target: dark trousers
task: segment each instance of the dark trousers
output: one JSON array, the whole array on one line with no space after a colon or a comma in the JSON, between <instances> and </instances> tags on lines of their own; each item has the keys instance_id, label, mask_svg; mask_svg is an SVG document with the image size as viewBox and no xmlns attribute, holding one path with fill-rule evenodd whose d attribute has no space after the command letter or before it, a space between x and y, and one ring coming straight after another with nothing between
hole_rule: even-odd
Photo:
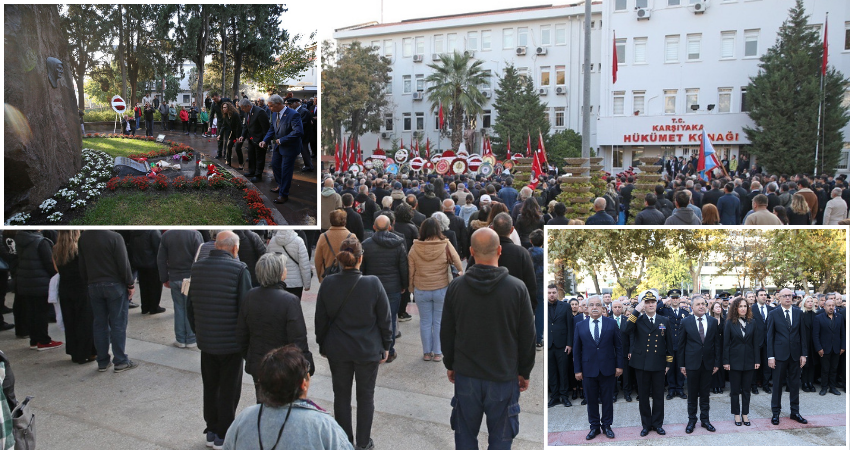
<instances>
[{"instance_id":1,"label":"dark trousers","mask_svg":"<svg viewBox=\"0 0 850 450\"><path fill-rule=\"evenodd\" d=\"M340 361L328 360L331 372L334 397L334 415L335 419L345 432L350 442L365 448L369 443L374 411L374 393L379 364L379 361L370 362ZM356 380L357 419L356 440L352 430L351 394L353 380Z\"/></svg>"},{"instance_id":2,"label":"dark trousers","mask_svg":"<svg viewBox=\"0 0 850 450\"><path fill-rule=\"evenodd\" d=\"M48 303L46 295L42 296L29 296L17 295L16 304L20 297L26 310L27 327L29 331L30 341L31 346L39 344L48 345L52 340L48 333L48 311L54 307Z\"/></svg>"},{"instance_id":3,"label":"dark trousers","mask_svg":"<svg viewBox=\"0 0 850 450\"><path fill-rule=\"evenodd\" d=\"M772 381L773 370L769 367L767 359L766 346L760 346L760 368L756 370L756 373L753 378L752 384L754 387L757 383L757 378L762 381L762 387L768 387L770 382Z\"/></svg>"},{"instance_id":4,"label":"dark trousers","mask_svg":"<svg viewBox=\"0 0 850 450\"><path fill-rule=\"evenodd\" d=\"M197 130L197 119L190 119L189 124L189 125L191 128L191 132L196 134Z\"/></svg>"},{"instance_id":5,"label":"dark trousers","mask_svg":"<svg viewBox=\"0 0 850 450\"><path fill-rule=\"evenodd\" d=\"M265 167L266 151L264 148L260 148L253 140L247 140L242 142L247 145L247 157L249 165L249 172L255 176L261 177Z\"/></svg>"},{"instance_id":6,"label":"dark trousers","mask_svg":"<svg viewBox=\"0 0 850 450\"><path fill-rule=\"evenodd\" d=\"M153 119L149 119L151 120L145 120L145 124L146 136L153 136Z\"/></svg>"},{"instance_id":7,"label":"dark trousers","mask_svg":"<svg viewBox=\"0 0 850 450\"><path fill-rule=\"evenodd\" d=\"M22 338L30 335L29 329L28 308L26 298L27 297L16 294L13 301L13 314L15 325L15 335Z\"/></svg>"},{"instance_id":8,"label":"dark trousers","mask_svg":"<svg viewBox=\"0 0 850 450\"><path fill-rule=\"evenodd\" d=\"M406 308L409 303L411 299L411 294L409 290L407 290L403 293L402 293L400 306L399 307L399 313L406 313Z\"/></svg>"},{"instance_id":9,"label":"dark trousers","mask_svg":"<svg viewBox=\"0 0 850 450\"><path fill-rule=\"evenodd\" d=\"M825 353L821 358L821 384L822 388L837 388L837 375L840 357L837 353ZM807 362L806 366L810 365Z\"/></svg>"},{"instance_id":10,"label":"dark trousers","mask_svg":"<svg viewBox=\"0 0 850 450\"><path fill-rule=\"evenodd\" d=\"M450 419L451 428L455 431L455 449L460 450L475 450L479 449L477 437L485 414L488 432L488 450L509 450L519 430L519 386L516 380L500 382L483 380L466 376L456 373L455 378L454 396L451 402L453 408Z\"/></svg>"},{"instance_id":11,"label":"dark trousers","mask_svg":"<svg viewBox=\"0 0 850 450\"><path fill-rule=\"evenodd\" d=\"M290 288L288 287L284 290L294 295L300 299L301 299L303 292L303 287Z\"/></svg>"},{"instance_id":12,"label":"dark trousers","mask_svg":"<svg viewBox=\"0 0 850 450\"><path fill-rule=\"evenodd\" d=\"M60 303L65 329L65 335L66 353L70 355L73 362L80 363L87 362L89 357L96 354L93 335L93 313L85 288L71 292L60 291Z\"/></svg>"},{"instance_id":13,"label":"dark trousers","mask_svg":"<svg viewBox=\"0 0 850 450\"><path fill-rule=\"evenodd\" d=\"M243 372L243 359L240 353L221 355L214 355L201 351L201 373L202 377L204 402L203 411L206 428L205 432L213 432L223 439L235 416L237 407L241 396L241 388Z\"/></svg>"},{"instance_id":14,"label":"dark trousers","mask_svg":"<svg viewBox=\"0 0 850 450\"><path fill-rule=\"evenodd\" d=\"M722 389L725 387L726 375L726 371L721 367L719 367L717 372L711 376L711 388L718 388Z\"/></svg>"},{"instance_id":15,"label":"dark trousers","mask_svg":"<svg viewBox=\"0 0 850 450\"><path fill-rule=\"evenodd\" d=\"M189 122L187 121L182 121L182 123L183 131L187 133L189 132Z\"/></svg>"},{"instance_id":16,"label":"dark trousers","mask_svg":"<svg viewBox=\"0 0 850 450\"><path fill-rule=\"evenodd\" d=\"M585 393L587 404L588 418L591 429L596 429L602 426L611 426L613 422L613 396L615 380L614 375L608 376L600 375L596 377L584 377L582 381ZM601 420L599 407L601 401Z\"/></svg>"},{"instance_id":17,"label":"dark trousers","mask_svg":"<svg viewBox=\"0 0 850 450\"><path fill-rule=\"evenodd\" d=\"M165 116L161 116L161 123L163 131L168 131L167 114Z\"/></svg>"},{"instance_id":18,"label":"dark trousers","mask_svg":"<svg viewBox=\"0 0 850 450\"><path fill-rule=\"evenodd\" d=\"M389 302L392 324L392 343L388 354L391 355L395 354L395 344L397 332L398 323L397 319L398 311L401 300L401 293L397 292L392 293L387 293L387 297Z\"/></svg>"},{"instance_id":19,"label":"dark trousers","mask_svg":"<svg viewBox=\"0 0 850 450\"><path fill-rule=\"evenodd\" d=\"M655 427L662 427L664 419L664 383L665 375L664 371L648 371L635 369L636 379L640 398L639 403L639 409L641 418L641 422L644 428ZM650 389L652 392L652 404L650 407Z\"/></svg>"},{"instance_id":20,"label":"dark trousers","mask_svg":"<svg viewBox=\"0 0 850 450\"><path fill-rule=\"evenodd\" d=\"M159 306L162 293L163 285L160 281L157 268L141 268L137 269L142 313L150 312L160 307Z\"/></svg>"},{"instance_id":21,"label":"dark trousers","mask_svg":"<svg viewBox=\"0 0 850 450\"><path fill-rule=\"evenodd\" d=\"M305 167L312 167L312 158L311 151L309 147L310 142L309 137L305 136L302 139L301 154Z\"/></svg>"},{"instance_id":22,"label":"dark trousers","mask_svg":"<svg viewBox=\"0 0 850 450\"><path fill-rule=\"evenodd\" d=\"M236 155L239 165L242 166L244 160L242 150L243 143L237 142L229 141L226 145L224 157L225 161L232 164L234 154Z\"/></svg>"},{"instance_id":23,"label":"dark trousers","mask_svg":"<svg viewBox=\"0 0 850 450\"><path fill-rule=\"evenodd\" d=\"M569 390L569 377L574 376L569 370L569 361L573 356L565 352L565 348L558 348L552 345L548 350L548 389L550 398L567 397Z\"/></svg>"},{"instance_id":24,"label":"dark trousers","mask_svg":"<svg viewBox=\"0 0 850 450\"><path fill-rule=\"evenodd\" d=\"M789 359L783 361L775 360L775 374L777 378L774 382L774 388L772 392L771 408L774 415L778 415L781 411L781 398L783 391L782 387L783 383L787 383L790 391L790 408L792 414L799 413L799 392L801 375L800 360Z\"/></svg>"},{"instance_id":25,"label":"dark trousers","mask_svg":"<svg viewBox=\"0 0 850 450\"><path fill-rule=\"evenodd\" d=\"M823 366L817 353L812 353L814 349L809 349L810 354L805 365L801 370L801 384L813 384L815 377L815 371ZM821 374L821 384L824 386L825 380Z\"/></svg>"},{"instance_id":26,"label":"dark trousers","mask_svg":"<svg viewBox=\"0 0 850 450\"><path fill-rule=\"evenodd\" d=\"M679 368L679 361L674 348L674 355L673 368L670 369L666 375L666 379L668 388L668 391L682 391L683 389L685 378L679 370L673 370Z\"/></svg>"},{"instance_id":27,"label":"dark trousers","mask_svg":"<svg viewBox=\"0 0 850 450\"><path fill-rule=\"evenodd\" d=\"M689 421L697 421L697 403L699 403L700 414L699 418L701 422L707 422L709 419L709 392L712 376L712 369L703 367L697 370L687 370L687 376L688 394L687 405Z\"/></svg>"},{"instance_id":28,"label":"dark trousers","mask_svg":"<svg viewBox=\"0 0 850 450\"><path fill-rule=\"evenodd\" d=\"M635 377L634 373L634 369L630 367L623 368L623 374L618 378L618 382L615 383L614 392L615 397L620 389L622 389L625 398L626 394L630 396L633 390L633 386Z\"/></svg>"},{"instance_id":29,"label":"dark trousers","mask_svg":"<svg viewBox=\"0 0 850 450\"><path fill-rule=\"evenodd\" d=\"M169 122L169 129L170 131L174 131L175 129L175 125L176 119L170 119Z\"/></svg>"},{"instance_id":30,"label":"dark trousers","mask_svg":"<svg viewBox=\"0 0 850 450\"><path fill-rule=\"evenodd\" d=\"M756 371L755 369L741 371L737 370L729 370L731 405L731 413L736 415L741 414L748 415L751 393L747 386L750 386ZM739 403L739 394L742 401L742 407Z\"/></svg>"}]
</instances>

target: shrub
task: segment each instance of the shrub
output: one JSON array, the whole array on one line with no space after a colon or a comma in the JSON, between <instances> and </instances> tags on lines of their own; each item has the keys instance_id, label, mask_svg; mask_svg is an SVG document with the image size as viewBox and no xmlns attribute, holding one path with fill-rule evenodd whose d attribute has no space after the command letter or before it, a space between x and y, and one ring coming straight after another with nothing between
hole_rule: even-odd
<instances>
[{"instance_id":1,"label":"shrub","mask_svg":"<svg viewBox=\"0 0 850 450\"><path fill-rule=\"evenodd\" d=\"M209 184L207 178L203 176L195 176L191 181L191 187L195 189L203 189L207 188Z\"/></svg>"}]
</instances>

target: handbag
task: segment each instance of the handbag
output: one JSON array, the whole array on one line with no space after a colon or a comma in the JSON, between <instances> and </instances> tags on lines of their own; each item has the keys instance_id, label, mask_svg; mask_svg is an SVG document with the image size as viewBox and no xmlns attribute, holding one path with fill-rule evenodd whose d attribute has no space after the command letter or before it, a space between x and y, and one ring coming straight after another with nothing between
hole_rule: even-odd
<instances>
[{"instance_id":1,"label":"handbag","mask_svg":"<svg viewBox=\"0 0 850 450\"><path fill-rule=\"evenodd\" d=\"M181 285L181 292L184 296L188 296L191 282L191 277L189 278L184 278ZM194 258L194 262L197 262L203 243L197 248L196 254Z\"/></svg>"},{"instance_id":2,"label":"handbag","mask_svg":"<svg viewBox=\"0 0 850 450\"><path fill-rule=\"evenodd\" d=\"M33 397L29 396L15 408L11 414L13 427L12 431L15 439L15 450L33 450L36 448L35 425L34 421L35 416L30 407L30 402Z\"/></svg>"},{"instance_id":3,"label":"handbag","mask_svg":"<svg viewBox=\"0 0 850 450\"><path fill-rule=\"evenodd\" d=\"M447 244L445 249L447 262L449 271L450 281L458 277L459 273L455 265L453 264L449 248L449 244Z\"/></svg>"},{"instance_id":4,"label":"handbag","mask_svg":"<svg viewBox=\"0 0 850 450\"><path fill-rule=\"evenodd\" d=\"M325 232L324 237L328 246L332 252L334 259L330 266L325 267L323 273L323 279L331 275L341 272L341 268L339 263L336 258L337 256ZM347 239L353 235L350 233L345 239Z\"/></svg>"},{"instance_id":5,"label":"handbag","mask_svg":"<svg viewBox=\"0 0 850 450\"><path fill-rule=\"evenodd\" d=\"M320 348L319 350L321 355L325 355L323 348L323 344L330 330L333 326L336 320L344 307L347 303L351 296L351 294L362 277L358 275L358 278L353 285L346 295L345 299L329 322L327 327L324 332L320 341L317 335L317 342Z\"/></svg>"}]
</instances>

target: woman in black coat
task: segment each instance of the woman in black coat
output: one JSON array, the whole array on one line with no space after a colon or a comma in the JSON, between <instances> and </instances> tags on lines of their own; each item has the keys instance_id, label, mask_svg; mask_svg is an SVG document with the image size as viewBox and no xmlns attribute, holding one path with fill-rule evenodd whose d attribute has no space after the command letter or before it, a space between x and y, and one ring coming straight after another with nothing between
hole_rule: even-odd
<instances>
[{"instance_id":1,"label":"woman in black coat","mask_svg":"<svg viewBox=\"0 0 850 450\"><path fill-rule=\"evenodd\" d=\"M79 267L78 242L80 235L80 230L59 230L57 242L53 249L54 264L59 274L59 301L65 327L66 345L66 352L75 363L82 364L96 360L96 350L94 346L93 329L93 314L91 305L86 294L86 283L83 279Z\"/></svg>"},{"instance_id":2,"label":"woman in black coat","mask_svg":"<svg viewBox=\"0 0 850 450\"><path fill-rule=\"evenodd\" d=\"M240 137L242 133L241 125L242 121L239 111L231 102L225 102L222 106L222 119L218 125L220 129L219 139L225 139L223 149L226 164L231 165L232 159L233 148L236 139ZM241 147L237 147L236 154L240 167L237 169L241 170L243 165L243 156L241 151Z\"/></svg>"},{"instance_id":3,"label":"woman in black coat","mask_svg":"<svg viewBox=\"0 0 850 450\"><path fill-rule=\"evenodd\" d=\"M748 418L750 398L750 388L755 371L759 369L761 336L752 317L752 312L749 305L743 297L736 297L730 304L723 337L723 368L729 372L730 384L731 408L736 426L750 425ZM739 406L739 393L743 404ZM776 389L781 389L777 385Z\"/></svg>"},{"instance_id":4,"label":"woman in black coat","mask_svg":"<svg viewBox=\"0 0 850 450\"><path fill-rule=\"evenodd\" d=\"M817 392L813 384L815 368L820 365L820 361L816 359L817 353L814 349L814 344L811 335L813 328L813 324L816 314L814 310L814 299L807 296L803 301L800 306L802 310L802 322L805 330L809 330L808 349L808 355L807 362L801 370L801 390L804 392Z\"/></svg>"},{"instance_id":5,"label":"woman in black coat","mask_svg":"<svg viewBox=\"0 0 850 450\"><path fill-rule=\"evenodd\" d=\"M162 234L157 230L130 230L129 235L129 253L131 265L138 274L138 279L142 314L158 314L166 311L160 305L163 286L160 280L157 264L157 258Z\"/></svg>"},{"instance_id":6,"label":"woman in black coat","mask_svg":"<svg viewBox=\"0 0 850 450\"><path fill-rule=\"evenodd\" d=\"M296 345L310 363L310 375L315 372L312 355L308 347L306 326L299 298L286 291L283 281L286 277L286 256L274 253L265 253L256 263L256 273L260 286L252 289L246 294L240 306L236 331L236 338L246 361L246 372L253 375L258 404L263 401L257 377L262 359L269 351L290 344Z\"/></svg>"},{"instance_id":7,"label":"woman in black coat","mask_svg":"<svg viewBox=\"0 0 850 450\"><path fill-rule=\"evenodd\" d=\"M379 364L387 360L389 348L392 342L391 314L388 299L380 280L374 276L362 275L359 269L363 254L361 244L352 236L342 242L337 252L337 258L343 270L324 279L318 292L315 315L316 338L322 356L327 357L331 372L334 395L334 417L346 433L350 441L363 448L372 448L371 427L374 412L374 392ZM357 428L355 436L352 430L351 401L352 380L356 380L357 390Z\"/></svg>"}]
</instances>

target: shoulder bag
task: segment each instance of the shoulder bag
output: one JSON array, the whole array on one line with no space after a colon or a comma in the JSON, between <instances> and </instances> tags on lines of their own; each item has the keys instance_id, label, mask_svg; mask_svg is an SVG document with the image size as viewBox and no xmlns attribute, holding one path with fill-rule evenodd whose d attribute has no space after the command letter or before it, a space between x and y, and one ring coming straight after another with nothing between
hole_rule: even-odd
<instances>
[{"instance_id":1,"label":"shoulder bag","mask_svg":"<svg viewBox=\"0 0 850 450\"><path fill-rule=\"evenodd\" d=\"M336 253L327 236L327 232L323 236L334 257L334 261L328 266L324 268L323 275L323 279L331 275L336 274L341 272L341 268L339 263L336 257ZM353 235L350 232L345 239L347 239Z\"/></svg>"},{"instance_id":2,"label":"shoulder bag","mask_svg":"<svg viewBox=\"0 0 850 450\"><path fill-rule=\"evenodd\" d=\"M451 257L451 253L449 247L450 244L447 244L445 248L446 258L448 266L449 277L449 281L453 280L459 276L459 273L457 269L454 265Z\"/></svg>"}]
</instances>

